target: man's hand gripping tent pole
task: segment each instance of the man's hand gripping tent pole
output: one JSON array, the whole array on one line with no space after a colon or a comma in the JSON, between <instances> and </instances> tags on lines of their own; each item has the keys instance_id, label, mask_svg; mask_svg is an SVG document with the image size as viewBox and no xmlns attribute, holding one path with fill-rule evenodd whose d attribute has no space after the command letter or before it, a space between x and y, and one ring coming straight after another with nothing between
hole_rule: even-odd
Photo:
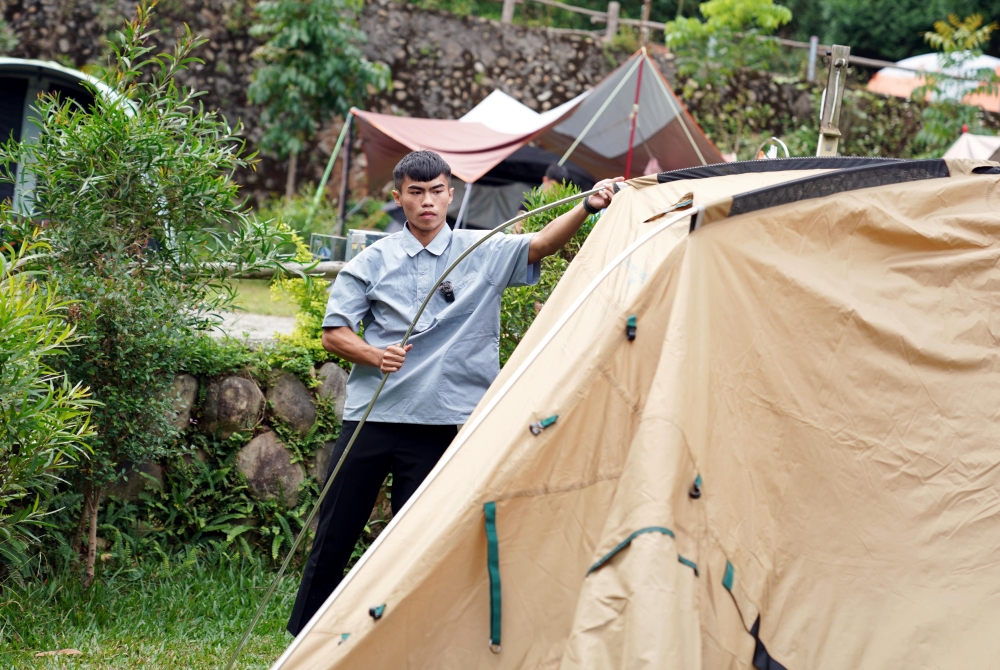
<instances>
[{"instance_id":1,"label":"man's hand gripping tent pole","mask_svg":"<svg viewBox=\"0 0 1000 670\"><path fill-rule=\"evenodd\" d=\"M384 373L379 385L376 390L355 430L325 484L271 585L268 589L247 630L230 658L226 668L232 670L258 621L306 534L308 529L354 444L385 384L390 373ZM532 216L549 210L602 192L604 188L598 188L570 196L519 215L498 226L475 242L450 264L430 289L411 322L399 346L404 347L423 313L436 291L458 264L486 241L511 226Z\"/></svg>"}]
</instances>

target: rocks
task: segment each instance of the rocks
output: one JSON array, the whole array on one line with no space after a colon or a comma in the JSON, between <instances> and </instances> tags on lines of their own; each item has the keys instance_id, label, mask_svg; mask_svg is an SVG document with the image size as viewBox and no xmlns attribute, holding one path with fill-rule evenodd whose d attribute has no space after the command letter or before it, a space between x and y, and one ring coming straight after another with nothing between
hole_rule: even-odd
<instances>
[{"instance_id":1,"label":"rocks","mask_svg":"<svg viewBox=\"0 0 1000 670\"><path fill-rule=\"evenodd\" d=\"M129 462L122 463L117 469L123 475L106 490L107 495L124 501L137 501L141 492L149 488L162 488L164 480L163 469L160 465L150 461L145 461L136 466Z\"/></svg>"},{"instance_id":2,"label":"rocks","mask_svg":"<svg viewBox=\"0 0 1000 670\"><path fill-rule=\"evenodd\" d=\"M331 461L335 445L335 441L325 442L323 447L317 451L309 468L309 475L315 479L321 487L325 484Z\"/></svg>"},{"instance_id":3,"label":"rocks","mask_svg":"<svg viewBox=\"0 0 1000 670\"><path fill-rule=\"evenodd\" d=\"M238 452L236 460L236 469L244 475L254 496L263 500L283 499L286 507L291 508L297 504L299 496L299 487L305 479L304 467L297 463L292 463L291 453L278 439L274 432L266 432L254 438Z\"/></svg>"},{"instance_id":4,"label":"rocks","mask_svg":"<svg viewBox=\"0 0 1000 670\"><path fill-rule=\"evenodd\" d=\"M178 430L184 430L190 424L191 412L197 400L198 389L199 385L197 378L189 374L183 373L175 376L173 382L173 391L174 395L173 408L174 415L172 423Z\"/></svg>"},{"instance_id":5,"label":"rocks","mask_svg":"<svg viewBox=\"0 0 1000 670\"><path fill-rule=\"evenodd\" d=\"M255 425L264 403L264 397L254 382L241 377L229 376L213 380L207 385L206 396L202 411L201 429L208 434L218 433L222 439L226 439L236 432L247 431Z\"/></svg>"},{"instance_id":6,"label":"rocks","mask_svg":"<svg viewBox=\"0 0 1000 670\"><path fill-rule=\"evenodd\" d=\"M317 394L320 398L335 399L334 406L336 419L342 423L346 399L346 386L349 374L334 362L327 362L320 368L318 375L323 380Z\"/></svg>"},{"instance_id":7,"label":"rocks","mask_svg":"<svg viewBox=\"0 0 1000 670\"><path fill-rule=\"evenodd\" d=\"M293 374L286 372L281 372L273 380L268 388L266 398L274 414L284 421L301 434L306 434L315 422L316 415L315 406L308 390L303 383Z\"/></svg>"}]
</instances>

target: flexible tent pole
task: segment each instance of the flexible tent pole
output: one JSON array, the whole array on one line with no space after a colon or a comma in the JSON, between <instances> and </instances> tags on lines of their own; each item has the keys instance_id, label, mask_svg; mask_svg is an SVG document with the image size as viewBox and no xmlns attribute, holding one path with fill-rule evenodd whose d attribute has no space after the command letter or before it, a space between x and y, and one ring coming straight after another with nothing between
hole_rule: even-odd
<instances>
[{"instance_id":1,"label":"flexible tent pole","mask_svg":"<svg viewBox=\"0 0 1000 670\"><path fill-rule=\"evenodd\" d=\"M268 589L249 626L226 665L227 670L232 670L258 621L306 534L312 521L329 491L368 417L384 386L390 373L384 373L378 386L363 415L318 497L272 583ZM461 262L483 243L518 222L545 211L600 193L604 188L596 188L591 190L575 194L521 214L501 224L474 242L449 265L428 292L412 320L399 345L404 349L409 338L430 301L444 281Z\"/></svg>"},{"instance_id":2,"label":"flexible tent pole","mask_svg":"<svg viewBox=\"0 0 1000 670\"><path fill-rule=\"evenodd\" d=\"M563 166L570 156L603 113L627 81L633 71L638 67L641 60L637 59L630 68L608 98L604 102L593 117L574 141L559 161L558 165Z\"/></svg>"},{"instance_id":3,"label":"flexible tent pole","mask_svg":"<svg viewBox=\"0 0 1000 670\"><path fill-rule=\"evenodd\" d=\"M653 228L630 245L608 263L580 294L506 382L479 413L466 424L435 466L399 512L393 518L304 628L272 666L270 670L279 670L360 569L439 474L534 362L615 268L631 257L633 253L665 230L680 222L689 220L700 213L700 208L692 205L692 200L685 200L660 213L661 216L679 210L684 210ZM508 226L539 211L535 210L503 224L493 232ZM555 206L569 199L563 199L549 206ZM598 191L596 190L579 195L589 195ZM447 270L439 282L448 274Z\"/></svg>"},{"instance_id":4,"label":"flexible tent pole","mask_svg":"<svg viewBox=\"0 0 1000 670\"><path fill-rule=\"evenodd\" d=\"M640 60L634 103L631 118L630 136L626 162L625 176L626 180L631 178L631 170L632 164L635 134L639 111L639 106L643 73L646 54L644 46L642 52L643 56Z\"/></svg>"}]
</instances>

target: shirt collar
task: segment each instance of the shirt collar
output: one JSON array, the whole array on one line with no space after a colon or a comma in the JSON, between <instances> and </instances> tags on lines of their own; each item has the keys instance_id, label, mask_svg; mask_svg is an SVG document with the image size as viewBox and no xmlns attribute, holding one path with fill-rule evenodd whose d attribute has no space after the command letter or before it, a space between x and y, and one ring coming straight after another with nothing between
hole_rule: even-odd
<instances>
[{"instance_id":1,"label":"shirt collar","mask_svg":"<svg viewBox=\"0 0 1000 670\"><path fill-rule=\"evenodd\" d=\"M409 222L404 227L402 239L402 247L410 257L414 257L421 251L425 249L435 256L440 256L448 247L450 243L452 235L451 228L445 223L442 228L432 241L425 248L413 235L409 229Z\"/></svg>"}]
</instances>

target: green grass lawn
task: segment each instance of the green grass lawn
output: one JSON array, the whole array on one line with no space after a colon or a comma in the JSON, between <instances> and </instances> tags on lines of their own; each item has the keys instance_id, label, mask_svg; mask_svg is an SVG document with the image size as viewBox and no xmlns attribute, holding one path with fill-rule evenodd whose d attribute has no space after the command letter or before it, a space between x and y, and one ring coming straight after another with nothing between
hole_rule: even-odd
<instances>
[{"instance_id":1,"label":"green grass lawn","mask_svg":"<svg viewBox=\"0 0 1000 670\"><path fill-rule=\"evenodd\" d=\"M256 314L279 316L295 316L297 309L296 305L286 299L275 301L271 299L269 280L241 279L243 280L234 280L237 295L234 306L243 311Z\"/></svg>"},{"instance_id":2,"label":"green grass lawn","mask_svg":"<svg viewBox=\"0 0 1000 670\"><path fill-rule=\"evenodd\" d=\"M274 575L247 561L240 565L218 566L159 567L151 561L148 567L130 572L105 570L89 591L81 589L77 574L17 587L8 581L0 591L0 668L67 668L84 669L169 668L222 669L246 628ZM236 666L241 669L268 668L293 638L283 630L294 599L298 576L284 577ZM37 652L70 648L78 649L83 655L35 658Z\"/></svg>"}]
</instances>

